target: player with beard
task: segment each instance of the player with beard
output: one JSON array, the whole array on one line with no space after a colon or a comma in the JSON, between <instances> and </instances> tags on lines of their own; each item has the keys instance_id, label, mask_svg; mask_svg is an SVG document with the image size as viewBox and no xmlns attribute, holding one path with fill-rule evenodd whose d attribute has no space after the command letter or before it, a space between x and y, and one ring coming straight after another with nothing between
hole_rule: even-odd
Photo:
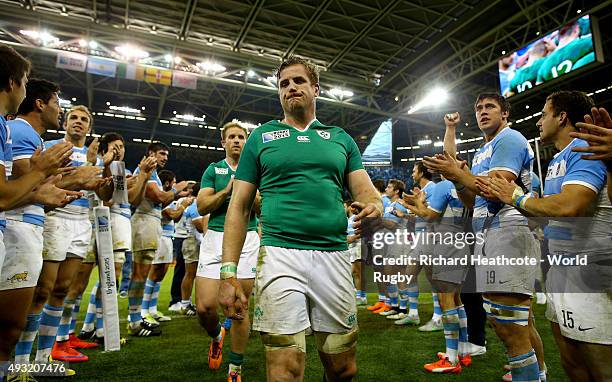
<instances>
[{"instance_id":1,"label":"player with beard","mask_svg":"<svg viewBox=\"0 0 612 382\"><path fill-rule=\"evenodd\" d=\"M189 182L184 181L177 183L170 191L164 191L162 182L159 178L157 171L163 169L167 164L169 153L169 148L161 142L152 142L147 148L147 155L156 158L157 168L153 172L147 183L143 200L136 209L131 221L132 229L133 261L133 271L128 291L129 301L129 314L128 333L134 336L145 337L161 335L161 331L155 326L143 320L141 314L141 308L145 282L148 276L155 253L158 248L162 232L161 223L162 208L179 198L188 195L188 191L184 191ZM137 175L141 170L137 169L133 175Z\"/></svg>"},{"instance_id":2,"label":"player with beard","mask_svg":"<svg viewBox=\"0 0 612 382\"><path fill-rule=\"evenodd\" d=\"M289 58L281 64L277 73L278 94L284 114L283 121L271 121L254 130L244 147L235 177L232 195L224 227L223 251L220 279L219 300L226 314L236 321L248 319L248 296L238 279L239 267L243 267L241 258L257 188L261 192L262 244L257 272L253 330L260 331L265 350L268 381L303 379L305 364L305 329L312 328L327 381L350 380L357 374L356 345L358 333L356 318L356 303L346 236L346 216L343 204L343 191L346 186L355 201L353 205L358 211L354 225L358 238L363 232L364 217L381 218L382 202L362 164L359 150L353 139L340 127L324 125L316 119L316 99L320 91L318 72L313 64L298 58Z\"/></svg>"}]
</instances>

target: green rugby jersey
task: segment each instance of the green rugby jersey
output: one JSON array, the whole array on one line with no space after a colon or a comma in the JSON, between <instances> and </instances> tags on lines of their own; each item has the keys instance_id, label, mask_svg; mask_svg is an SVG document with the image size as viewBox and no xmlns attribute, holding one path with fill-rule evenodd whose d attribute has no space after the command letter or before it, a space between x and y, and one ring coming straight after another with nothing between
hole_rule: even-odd
<instances>
[{"instance_id":1,"label":"green rugby jersey","mask_svg":"<svg viewBox=\"0 0 612 382\"><path fill-rule=\"evenodd\" d=\"M252 132L244 147L235 178L257 185L262 197L262 211L261 216L263 236L262 245L288 248L331 251L348 249L346 241L346 216L343 204L343 190L347 181L347 175L356 170L363 169L360 153L354 140L340 127L323 125L315 119L303 132L289 125L276 121L271 121L259 127Z\"/></svg>"},{"instance_id":2,"label":"green rugby jersey","mask_svg":"<svg viewBox=\"0 0 612 382\"><path fill-rule=\"evenodd\" d=\"M544 82L570 72L578 61L593 51L594 47L590 37L585 37L574 40L563 47L555 51L547 57L545 62L541 66L538 72L538 83ZM585 64L583 61L581 65Z\"/></svg>"},{"instance_id":3,"label":"green rugby jersey","mask_svg":"<svg viewBox=\"0 0 612 382\"><path fill-rule=\"evenodd\" d=\"M225 188L235 173L235 172L227 163L225 159L221 160L221 161L210 164L204 173L201 180L201 189L208 188L213 188L216 193ZM219 232L223 232L226 214L231 194L230 195L219 208L211 212L208 225L208 229ZM251 213L247 231L256 231L258 223L255 214Z\"/></svg>"},{"instance_id":4,"label":"green rugby jersey","mask_svg":"<svg viewBox=\"0 0 612 382\"><path fill-rule=\"evenodd\" d=\"M546 58L542 57L533 62L530 66L519 69L516 74L513 78L510 83L510 88L513 93L518 94L530 89L536 85L536 83L538 72L542 64L545 62Z\"/></svg>"}]
</instances>

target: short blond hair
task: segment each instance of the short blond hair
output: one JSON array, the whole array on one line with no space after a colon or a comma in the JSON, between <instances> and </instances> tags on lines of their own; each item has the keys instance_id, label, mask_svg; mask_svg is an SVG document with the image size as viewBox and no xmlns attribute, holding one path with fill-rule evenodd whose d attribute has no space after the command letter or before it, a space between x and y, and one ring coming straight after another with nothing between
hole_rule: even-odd
<instances>
[{"instance_id":1,"label":"short blond hair","mask_svg":"<svg viewBox=\"0 0 612 382\"><path fill-rule=\"evenodd\" d=\"M233 121L231 122L225 123L221 129L221 136L222 140L226 140L226 131L227 131L232 128L238 128L243 130L244 131L246 136L248 136L248 129L240 124L240 123Z\"/></svg>"},{"instance_id":2,"label":"short blond hair","mask_svg":"<svg viewBox=\"0 0 612 382\"><path fill-rule=\"evenodd\" d=\"M81 111L87 114L89 118L90 122L88 127L91 129L93 126L93 118L91 113L88 108L84 105L75 105L70 108L66 114L65 118L66 120L69 118L70 114L76 111Z\"/></svg>"}]
</instances>

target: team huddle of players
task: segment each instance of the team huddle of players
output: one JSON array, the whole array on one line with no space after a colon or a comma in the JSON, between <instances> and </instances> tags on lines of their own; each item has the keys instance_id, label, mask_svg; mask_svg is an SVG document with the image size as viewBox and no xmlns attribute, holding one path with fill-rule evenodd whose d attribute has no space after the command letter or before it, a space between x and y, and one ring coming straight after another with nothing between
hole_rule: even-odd
<instances>
[{"instance_id":1,"label":"team huddle of players","mask_svg":"<svg viewBox=\"0 0 612 382\"><path fill-rule=\"evenodd\" d=\"M29 365L35 337L39 337L34 363L83 362L88 358L76 349L98 346L104 339L100 285L92 290L81 338L75 336L76 317L97 256L90 210L96 205L109 205L116 274L120 272L128 253L134 261L128 289L129 309L127 333L140 338L161 335L159 322L171 319L156 309L160 285L173 258L173 237L179 232L185 268L177 311L197 317L211 339L207 362L212 370L220 369L227 329L232 335L227 381L239 382L250 328L249 297L255 289L252 329L261 332L269 381L303 380L307 330L311 329L328 381L352 380L357 372L357 307L367 303L359 250L366 247L369 228L391 232L409 225L412 232L464 232L468 226L486 238L472 249L474 255L541 258L540 247L534 236L535 223L543 225L548 252L567 257L588 254L606 288L595 289L581 269L552 266L547 275L548 313L566 372L572 380L604 381L612 378L606 363L611 354L609 281L610 227L612 216L609 194L612 120L605 110L595 108L592 100L581 92L555 92L548 97L538 124L543 142L553 144L560 151L549 165L541 198L532 192L533 151L521 133L507 126L511 106L498 94L479 95L474 107L478 124L486 139L469 166L457 156L455 137L459 114L447 114L443 154L427 157L412 170L416 188L409 192L401 181L391 180L380 196L363 167L357 145L342 128L322 124L316 118L316 98L320 92L318 72L311 63L294 57L282 63L277 73L279 96L285 119L266 123L251 133L237 123L227 123L220 134L226 157L206 168L199 187L188 181L177 182L173 173L165 169L170 155L166 144L153 142L133 174L117 165L126 155L122 136L110 132L84 146L94 120L86 106L75 106L64 115L65 138L43 142L41 135L60 126L59 86L44 80L28 79L31 64L11 48L0 47L0 167L5 173L0 179L0 229L0 306L0 360ZM534 327L531 306L536 267L525 265L510 267L491 262L475 266L476 290L483 293L483 308L505 347L512 381L546 381L543 347ZM457 373L485 350L468 337L469 320L460 295L468 268L417 264L406 266L386 265L378 269L384 274L425 272L434 290L434 317L420 330L444 330L446 350L424 368L431 373ZM407 283L379 282L379 302L368 309L394 320L396 325L419 324L417 276ZM469 256L470 249L418 242L415 246L392 244L367 252L388 259L427 256L450 258ZM125 177L127 201L113 202L118 197L116 176ZM27 371L8 374L10 381L35 380ZM221 306L232 325L222 325L217 311ZM346 190L354 201L341 204ZM564 218L587 218L581 225ZM442 175L442 180L434 184L431 173ZM594 152L596 156L584 157L581 153ZM195 308L191 303L195 283Z\"/></svg>"}]
</instances>

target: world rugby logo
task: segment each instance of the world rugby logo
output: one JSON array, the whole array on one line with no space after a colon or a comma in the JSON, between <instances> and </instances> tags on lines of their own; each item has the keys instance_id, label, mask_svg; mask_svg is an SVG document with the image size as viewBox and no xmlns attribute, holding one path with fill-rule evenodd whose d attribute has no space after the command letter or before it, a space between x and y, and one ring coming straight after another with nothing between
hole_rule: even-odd
<instances>
[{"instance_id":1,"label":"world rugby logo","mask_svg":"<svg viewBox=\"0 0 612 382\"><path fill-rule=\"evenodd\" d=\"M316 130L316 131L320 137L327 140L330 139L331 135L330 133L326 131Z\"/></svg>"}]
</instances>

